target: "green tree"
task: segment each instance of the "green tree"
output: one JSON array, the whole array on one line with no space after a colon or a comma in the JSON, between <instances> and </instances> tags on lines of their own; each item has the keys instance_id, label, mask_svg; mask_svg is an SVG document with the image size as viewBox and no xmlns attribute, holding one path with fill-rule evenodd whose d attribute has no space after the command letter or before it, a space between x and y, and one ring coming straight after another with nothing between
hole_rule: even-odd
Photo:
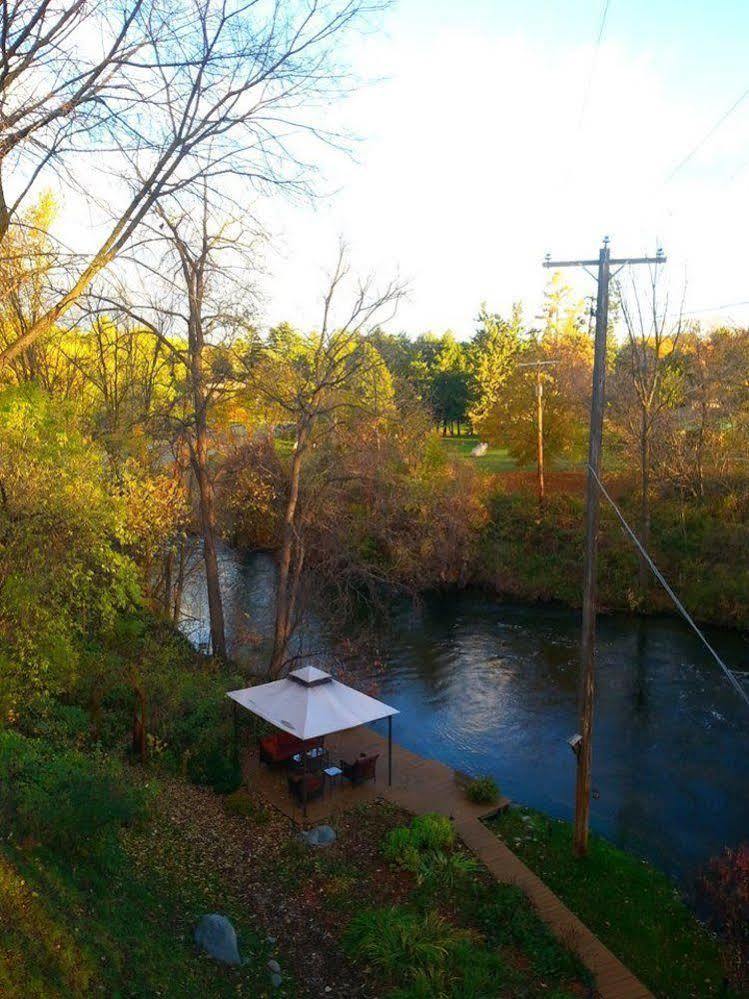
<instances>
[{"instance_id":1,"label":"green tree","mask_svg":"<svg viewBox=\"0 0 749 999\"><path fill-rule=\"evenodd\" d=\"M54 401L32 385L0 392L0 656L0 711L5 718L29 701L70 691L80 675L86 644L110 634L122 610L139 599L138 573L134 562L121 550L126 537L124 501L108 486L105 454L79 432L71 406Z\"/></svg>"},{"instance_id":2,"label":"green tree","mask_svg":"<svg viewBox=\"0 0 749 999\"><path fill-rule=\"evenodd\" d=\"M469 418L474 429L481 437L486 436L485 422L499 399L504 386L514 369L517 358L523 347L523 323L521 306L517 303L513 308L511 319L506 321L499 313L489 313L486 304L482 303L478 318L478 327L471 345L471 361L474 373L474 396Z\"/></svg>"}]
</instances>

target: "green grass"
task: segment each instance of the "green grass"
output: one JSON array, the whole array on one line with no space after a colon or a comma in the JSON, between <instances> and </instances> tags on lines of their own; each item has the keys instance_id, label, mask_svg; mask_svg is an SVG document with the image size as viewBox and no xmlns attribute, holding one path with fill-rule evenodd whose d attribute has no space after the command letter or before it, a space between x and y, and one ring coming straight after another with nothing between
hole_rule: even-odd
<instances>
[{"instance_id":1,"label":"green grass","mask_svg":"<svg viewBox=\"0 0 749 999\"><path fill-rule=\"evenodd\" d=\"M452 457L465 458L475 465L477 469L486 474L492 474L509 471L517 470L518 466L506 448L496 448L490 447L482 457L472 457L470 452L481 441L475 436L463 436L461 437L445 437L441 438L443 446Z\"/></svg>"},{"instance_id":2,"label":"green grass","mask_svg":"<svg viewBox=\"0 0 749 999\"><path fill-rule=\"evenodd\" d=\"M377 908L362 908L363 897L358 898L343 938L343 950L356 961L365 962L377 970L386 989L380 994L402 999L567 999L584 994L592 979L577 957L553 936L517 886L499 884L456 840L454 830L446 818L426 815L411 820L410 825L391 828L379 846L390 867L390 879L395 875L400 885L398 904L382 905L378 896L367 901L381 903ZM412 865L413 854L419 863Z\"/></svg>"},{"instance_id":3,"label":"green grass","mask_svg":"<svg viewBox=\"0 0 749 999\"><path fill-rule=\"evenodd\" d=\"M198 874L182 853L182 841L171 842L168 865L157 859L153 846L164 837L163 825L149 823L146 828L126 834L126 855L104 869L92 861L61 858L48 850L20 848L5 840L0 848L0 947L0 994L6 999L74 997L97 994L118 997L264 997L272 992L266 967L267 947L248 917L246 906L232 896L220 879ZM221 966L195 952L192 934L199 916L212 911L223 912L233 921L246 964L236 968ZM275 995L289 996L286 987Z\"/></svg>"},{"instance_id":4,"label":"green grass","mask_svg":"<svg viewBox=\"0 0 749 999\"><path fill-rule=\"evenodd\" d=\"M634 857L617 849L600 837L592 835L588 857L583 860L573 857L571 826L528 809L512 809L487 823L491 829L510 846L614 953L659 997L674 999L724 997L734 994L723 989L724 971L718 944L689 911L666 876Z\"/></svg>"}]
</instances>

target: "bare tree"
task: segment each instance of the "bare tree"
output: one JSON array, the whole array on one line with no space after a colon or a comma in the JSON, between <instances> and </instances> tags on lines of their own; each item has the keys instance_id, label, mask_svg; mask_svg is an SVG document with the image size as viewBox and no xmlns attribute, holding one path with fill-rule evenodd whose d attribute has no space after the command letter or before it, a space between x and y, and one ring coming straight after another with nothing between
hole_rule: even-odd
<instances>
[{"instance_id":1,"label":"bare tree","mask_svg":"<svg viewBox=\"0 0 749 999\"><path fill-rule=\"evenodd\" d=\"M0 245L6 235L12 219L35 184L49 170L63 170L67 154L91 149L110 125L112 116L138 97L128 84L124 68L137 54L145 39L140 19L143 0L130 0L121 5L105 0L17 0L11 3L4 0L0 20Z\"/></svg>"},{"instance_id":2,"label":"bare tree","mask_svg":"<svg viewBox=\"0 0 749 999\"><path fill-rule=\"evenodd\" d=\"M85 47L78 31L89 7L79 0L52 7L50 0L39 0L26 17L24 3L5 9L7 42L6 63L12 50L23 51L18 40L36 34L40 40L15 65L12 87L6 80L6 94L36 92L39 76L51 74L52 58L44 43L48 30L60 23L58 41L69 87L58 95L58 104L78 77L89 82L79 105L99 107L102 86L114 90L95 128L82 124L97 141L97 163L112 176L105 195L110 219L108 234L63 290L29 328L0 352L0 366L8 363L56 325L90 287L97 275L130 244L135 233L157 204L200 183L230 199L251 185L257 190L281 185L301 191L310 173L294 152L293 137L302 131L333 140L312 119L311 104L341 92L345 77L335 60L336 41L342 32L383 5L377 0L275 0L262 6L251 0L180 0L175 5L133 2L123 26L104 55L87 68L75 59ZM43 154L23 180L19 199L63 148L53 124L64 120L75 135L78 119L58 115L46 126L53 128L49 157ZM37 142L44 131L44 115L24 142ZM47 12L52 19L46 33L39 22ZM15 139L8 152L25 147Z\"/></svg>"},{"instance_id":3,"label":"bare tree","mask_svg":"<svg viewBox=\"0 0 749 999\"><path fill-rule=\"evenodd\" d=\"M322 322L319 332L299 339L294 350L288 343L267 346L265 362L259 364L254 374L257 391L280 410L294 426L294 446L291 458L281 537L273 649L269 666L269 676L279 676L284 667L289 640L294 630L300 585L306 554L300 503L305 459L321 435L332 431L346 411L361 410L367 403L357 389L381 361L364 340L364 334L391 316L406 291L400 280L392 280L382 288L377 288L372 277L356 282L349 304L334 318L338 297L351 277L346 248L342 243L323 298Z\"/></svg>"},{"instance_id":4,"label":"bare tree","mask_svg":"<svg viewBox=\"0 0 749 999\"><path fill-rule=\"evenodd\" d=\"M181 377L175 378L176 393L168 416L176 462L182 446L187 451L197 494L209 610L213 654L226 659L227 651L218 562L215 498L216 456L211 460L211 412L215 405L245 388L237 374L246 365L248 317L254 304L246 276L252 261L255 231L246 231L246 219L239 223L220 215L205 183L199 198L185 194L155 208L158 226L147 224L132 261L141 273L141 284L151 288L136 301L134 276L93 297L95 311L107 311L131 324L141 334L150 333L178 367Z\"/></svg>"},{"instance_id":5,"label":"bare tree","mask_svg":"<svg viewBox=\"0 0 749 999\"><path fill-rule=\"evenodd\" d=\"M645 548L649 548L651 527L651 479L653 463L653 439L667 411L677 405L681 390L681 374L676 363L678 346L683 327L683 298L677 317L673 319L669 309L669 295L659 287L659 268L652 268L644 292L634 277L625 292L619 284L617 288L627 341L617 360L613 390L614 408L638 451L640 487L640 540ZM644 592L648 584L650 573L646 561L640 560L640 588Z\"/></svg>"}]
</instances>

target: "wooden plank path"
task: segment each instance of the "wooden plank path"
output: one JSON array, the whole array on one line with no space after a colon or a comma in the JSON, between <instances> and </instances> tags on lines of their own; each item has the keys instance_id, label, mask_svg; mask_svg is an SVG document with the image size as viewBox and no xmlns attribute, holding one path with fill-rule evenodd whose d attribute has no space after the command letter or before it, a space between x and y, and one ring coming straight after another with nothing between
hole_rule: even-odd
<instances>
[{"instance_id":1,"label":"wooden plank path","mask_svg":"<svg viewBox=\"0 0 749 999\"><path fill-rule=\"evenodd\" d=\"M482 823L481 818L494 814L506 804L506 798L497 806L476 805L468 800L458 774L443 764L420 756L393 742L393 785L387 786L387 741L369 728L363 727L334 735L325 740L333 764L342 759L352 760L361 753L380 753L377 783L357 788L340 788L309 804L307 818L303 820L300 808L291 801L283 774L261 766L254 752L245 758L244 769L247 782L261 791L272 804L295 821L314 824L368 801L384 798L414 814L436 812L450 817L461 840L484 864L498 882L518 885L531 901L538 914L558 939L575 952L595 977L597 993L603 999L653 999L652 994L520 859Z\"/></svg>"}]
</instances>

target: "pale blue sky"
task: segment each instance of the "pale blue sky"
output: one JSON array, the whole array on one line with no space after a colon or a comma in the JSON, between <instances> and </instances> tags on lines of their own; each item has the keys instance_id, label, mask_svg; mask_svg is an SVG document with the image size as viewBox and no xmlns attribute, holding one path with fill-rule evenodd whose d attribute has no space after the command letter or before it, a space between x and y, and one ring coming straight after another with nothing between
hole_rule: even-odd
<instances>
[{"instance_id":1,"label":"pale blue sky","mask_svg":"<svg viewBox=\"0 0 749 999\"><path fill-rule=\"evenodd\" d=\"M668 181L670 172L749 85L749 2L736 0L611 0L602 44L593 60L603 0L403 0L384 16L382 30L351 49L354 66L365 77L385 77L381 83L366 88L330 118L344 122L361 137L354 161L324 156L328 194L313 208L274 209L272 223L281 250L268 258L273 278L266 283L266 320L285 317L309 327L316 321L322 267L333 254L338 233L349 239L360 267L388 274L396 268L411 280L412 297L391 326L413 332L450 327L467 336L481 300L500 310L522 297L531 316L539 306L545 276L539 264L547 248L560 255L594 254L602 235L609 233L616 253L653 250L659 238L669 255L675 297L686 279L688 310L749 300L749 275L745 234L749 228L749 96L700 151ZM749 322L748 305L715 314ZM583 115L584 93L594 65L592 81Z\"/></svg>"}]
</instances>

